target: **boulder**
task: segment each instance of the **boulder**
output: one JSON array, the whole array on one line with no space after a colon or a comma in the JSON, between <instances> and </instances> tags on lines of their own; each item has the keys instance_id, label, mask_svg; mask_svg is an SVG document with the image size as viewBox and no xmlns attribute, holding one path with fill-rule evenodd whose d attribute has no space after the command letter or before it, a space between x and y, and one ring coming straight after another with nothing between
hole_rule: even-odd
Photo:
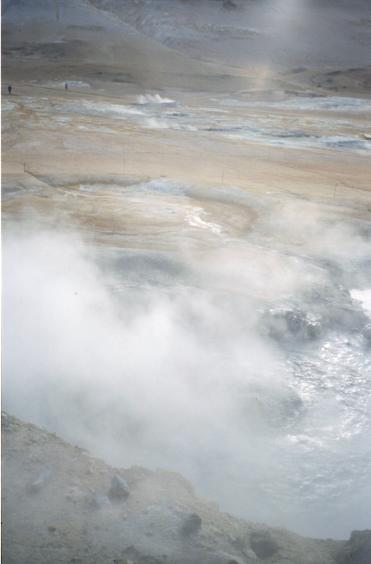
<instances>
[{"instance_id":1,"label":"boulder","mask_svg":"<svg viewBox=\"0 0 371 564\"><path fill-rule=\"evenodd\" d=\"M336 562L339 564L371 564L371 530L364 530L362 531L353 531L349 540L338 555Z\"/></svg>"},{"instance_id":2,"label":"boulder","mask_svg":"<svg viewBox=\"0 0 371 564\"><path fill-rule=\"evenodd\" d=\"M269 558L273 556L278 550L278 544L273 538L271 534L268 530L263 530L261 531L254 531L251 535L250 540L250 544L252 549L258 558L263 559Z\"/></svg>"},{"instance_id":3,"label":"boulder","mask_svg":"<svg viewBox=\"0 0 371 564\"><path fill-rule=\"evenodd\" d=\"M195 513L191 513L193 514L188 515L183 524L181 530L182 535L184 536L188 536L192 535L196 533L201 529L202 523L202 519Z\"/></svg>"},{"instance_id":4,"label":"boulder","mask_svg":"<svg viewBox=\"0 0 371 564\"><path fill-rule=\"evenodd\" d=\"M108 494L110 499L120 500L128 498L130 492L128 483L125 479L118 475L114 475L111 481L111 486Z\"/></svg>"}]
</instances>

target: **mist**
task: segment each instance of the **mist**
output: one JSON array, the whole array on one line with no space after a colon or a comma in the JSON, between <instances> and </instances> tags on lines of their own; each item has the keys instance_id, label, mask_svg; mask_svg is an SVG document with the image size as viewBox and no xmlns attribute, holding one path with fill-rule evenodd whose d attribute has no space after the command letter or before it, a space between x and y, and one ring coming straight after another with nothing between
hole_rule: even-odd
<instances>
[{"instance_id":1,"label":"mist","mask_svg":"<svg viewBox=\"0 0 371 564\"><path fill-rule=\"evenodd\" d=\"M221 508L247 518L287 527L308 535L345 537L353 527L366 527L371 494L369 483L370 406L369 357L370 320L361 302L351 298L351 290L366 291L370 273L369 250L370 234L366 227L351 220L339 224L335 208L294 199L280 200L269 197L255 201L257 219L248 236L241 238L226 236L224 228L203 231L204 250L192 246L192 222L174 252L94 246L82 230L8 227L4 248L3 314L4 318L3 351L4 408L11 413L56 432L60 436L91 451L113 465L173 469L191 479L199 493L219 501Z\"/></svg>"}]
</instances>

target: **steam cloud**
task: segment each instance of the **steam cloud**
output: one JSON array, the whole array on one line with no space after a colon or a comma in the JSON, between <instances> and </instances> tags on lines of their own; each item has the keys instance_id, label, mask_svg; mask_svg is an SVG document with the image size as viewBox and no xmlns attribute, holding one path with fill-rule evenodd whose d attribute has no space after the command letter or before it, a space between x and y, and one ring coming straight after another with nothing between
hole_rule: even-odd
<instances>
[{"instance_id":1,"label":"steam cloud","mask_svg":"<svg viewBox=\"0 0 371 564\"><path fill-rule=\"evenodd\" d=\"M365 289L368 273L369 233L358 224L339 225L334 215L313 204L272 202L268 213L260 214L252 233L246 241L225 238L222 244L204 254L181 249L177 256L145 252L115 251L108 262L77 233L40 232L33 234L7 229L4 257L4 407L11 413L44 426L113 463L126 466L134 464L180 470L204 493L218 499L223 507L253 519L290 526L308 534L346 536L350 528L365 527L370 500L369 469L360 477L351 465L367 448L370 432L369 407L365 401L371 385L365 376L369 360L365 347L368 319L349 293L352 288ZM346 388L348 369L353 371L356 394ZM335 375L337 363L331 352L346 364ZM346 477L335 474L341 463Z\"/></svg>"}]
</instances>

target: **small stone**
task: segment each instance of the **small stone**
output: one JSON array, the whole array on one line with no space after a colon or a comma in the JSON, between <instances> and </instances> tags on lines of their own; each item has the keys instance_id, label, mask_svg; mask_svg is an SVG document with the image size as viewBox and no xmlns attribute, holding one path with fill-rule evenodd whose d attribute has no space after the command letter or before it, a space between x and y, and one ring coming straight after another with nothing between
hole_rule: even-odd
<instances>
[{"instance_id":1,"label":"small stone","mask_svg":"<svg viewBox=\"0 0 371 564\"><path fill-rule=\"evenodd\" d=\"M353 531L351 534L350 540L347 542L342 550L338 555L336 561L339 564L370 564L371 560L371 530L366 530L362 531Z\"/></svg>"},{"instance_id":2,"label":"small stone","mask_svg":"<svg viewBox=\"0 0 371 564\"><path fill-rule=\"evenodd\" d=\"M274 539L269 531L256 531L251 534L250 541L251 547L257 557L263 559L268 558L274 555L278 550L278 545Z\"/></svg>"},{"instance_id":3,"label":"small stone","mask_svg":"<svg viewBox=\"0 0 371 564\"><path fill-rule=\"evenodd\" d=\"M371 323L370 323L366 325L363 330L363 335L365 339L368 344L371 344Z\"/></svg>"},{"instance_id":4,"label":"small stone","mask_svg":"<svg viewBox=\"0 0 371 564\"><path fill-rule=\"evenodd\" d=\"M237 8L238 7L235 1L231 0L223 0L223 8L229 10L233 10Z\"/></svg>"},{"instance_id":5,"label":"small stone","mask_svg":"<svg viewBox=\"0 0 371 564\"><path fill-rule=\"evenodd\" d=\"M186 519L183 524L181 531L184 536L188 536L192 535L196 533L201 529L202 523L202 519L195 513L191 513Z\"/></svg>"},{"instance_id":6,"label":"small stone","mask_svg":"<svg viewBox=\"0 0 371 564\"><path fill-rule=\"evenodd\" d=\"M125 499L129 496L130 490L127 481L123 478L117 475L112 478L110 490L108 495L112 499Z\"/></svg>"}]
</instances>

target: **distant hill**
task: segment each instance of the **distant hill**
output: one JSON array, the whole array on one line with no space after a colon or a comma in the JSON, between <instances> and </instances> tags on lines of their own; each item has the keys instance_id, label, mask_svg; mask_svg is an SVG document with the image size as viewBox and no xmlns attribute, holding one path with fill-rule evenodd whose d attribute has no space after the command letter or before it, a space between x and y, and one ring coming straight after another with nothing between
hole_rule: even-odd
<instances>
[{"instance_id":1,"label":"distant hill","mask_svg":"<svg viewBox=\"0 0 371 564\"><path fill-rule=\"evenodd\" d=\"M232 89L246 86L245 78L236 77L218 65L201 62L142 33L114 11L104 10L98 8L90 2L83 0L66 0L62 2L55 0L10 0L3 8L2 28L3 32L3 75L16 80L71 79L79 80L83 79L137 84L144 88L153 88L160 90L165 87L171 87L200 90L215 89Z\"/></svg>"},{"instance_id":2,"label":"distant hill","mask_svg":"<svg viewBox=\"0 0 371 564\"><path fill-rule=\"evenodd\" d=\"M335 92L371 95L371 3L367 0L356 0L352 2L328 0L287 1L275 0L235 0L231 2L218 0L105 0L7 0L2 3L3 57L3 75L16 80L41 80L46 75L51 79L95 80L134 84L151 89L175 88L197 91L231 91L247 89L260 82L255 77L264 76L264 88L293 89L319 89Z\"/></svg>"},{"instance_id":3,"label":"distant hill","mask_svg":"<svg viewBox=\"0 0 371 564\"><path fill-rule=\"evenodd\" d=\"M371 3L367 0L346 1L328 0L285 1L277 0L223 0L89 0L93 5L116 14L123 20L147 35L165 44L194 56L242 67L264 63L285 67L305 66L314 67L331 65L341 68L368 65L370 61L371 37Z\"/></svg>"}]
</instances>

